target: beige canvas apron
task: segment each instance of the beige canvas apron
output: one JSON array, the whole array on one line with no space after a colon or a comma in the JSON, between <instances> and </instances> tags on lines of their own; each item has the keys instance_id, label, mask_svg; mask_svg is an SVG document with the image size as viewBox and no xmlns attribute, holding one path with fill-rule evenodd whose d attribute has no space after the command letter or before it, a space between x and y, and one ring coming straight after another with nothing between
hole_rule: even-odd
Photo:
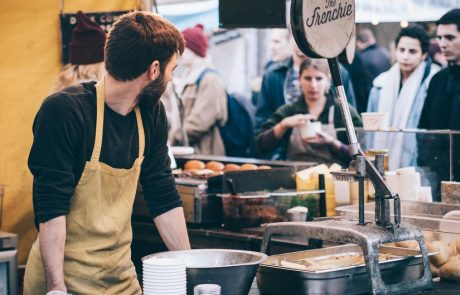
<instances>
[{"instance_id":1,"label":"beige canvas apron","mask_svg":"<svg viewBox=\"0 0 460 295\"><path fill-rule=\"evenodd\" d=\"M131 257L131 251L130 247L132 239L131 216L136 189L143 159L145 141L143 125L139 108L135 107L139 139L139 155L131 169L115 169L99 161L102 143L104 110L105 86L103 80L96 85L97 97L97 110L95 142L91 160L87 162L70 204L70 209L66 219L66 227L67 233L64 254L64 271L65 283L69 293L76 294L142 294ZM46 294L46 282L37 238L31 250L27 264L24 282L24 295L39 295Z\"/></svg>"},{"instance_id":2,"label":"beige canvas apron","mask_svg":"<svg viewBox=\"0 0 460 295\"><path fill-rule=\"evenodd\" d=\"M310 161L324 163L329 164L334 163L336 156L331 153L330 149L323 147L314 146L303 142L300 133L300 128L293 128L288 147L287 156L288 154L288 159L296 161ZM328 124L322 124L321 131L332 136L336 139L336 133L334 125L334 105L329 107L328 120Z\"/></svg>"}]
</instances>

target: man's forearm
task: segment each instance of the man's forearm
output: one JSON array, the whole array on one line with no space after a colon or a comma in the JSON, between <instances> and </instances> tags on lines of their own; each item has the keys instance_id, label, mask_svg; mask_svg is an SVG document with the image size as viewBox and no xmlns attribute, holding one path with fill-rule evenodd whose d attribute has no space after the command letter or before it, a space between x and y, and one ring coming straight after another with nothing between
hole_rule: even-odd
<instances>
[{"instance_id":1,"label":"man's forearm","mask_svg":"<svg viewBox=\"0 0 460 295\"><path fill-rule=\"evenodd\" d=\"M47 287L47 291L58 290L67 292L64 280L64 273L63 269L64 261L64 249L66 237L66 216L61 216L40 224L39 239L40 251L44 267Z\"/></svg>"},{"instance_id":2,"label":"man's forearm","mask_svg":"<svg viewBox=\"0 0 460 295\"><path fill-rule=\"evenodd\" d=\"M190 244L187 232L183 209L182 207L178 207L171 210L155 218L154 222L164 242L169 250L186 250L190 249Z\"/></svg>"}]
</instances>

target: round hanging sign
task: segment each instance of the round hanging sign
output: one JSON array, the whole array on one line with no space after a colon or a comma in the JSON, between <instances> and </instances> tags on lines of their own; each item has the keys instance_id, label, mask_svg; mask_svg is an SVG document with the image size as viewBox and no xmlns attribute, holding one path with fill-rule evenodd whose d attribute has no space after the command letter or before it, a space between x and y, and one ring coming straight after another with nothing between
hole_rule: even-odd
<instances>
[{"instance_id":1,"label":"round hanging sign","mask_svg":"<svg viewBox=\"0 0 460 295\"><path fill-rule=\"evenodd\" d=\"M294 37L300 49L308 56L314 58L333 58L338 56L346 47L349 42L355 26L355 4L354 0L292 0L291 5L291 26Z\"/></svg>"},{"instance_id":2,"label":"round hanging sign","mask_svg":"<svg viewBox=\"0 0 460 295\"><path fill-rule=\"evenodd\" d=\"M355 56L356 48L356 28L357 27L353 26L353 30L348 44L346 47L346 54L347 60L349 64L352 64Z\"/></svg>"}]
</instances>

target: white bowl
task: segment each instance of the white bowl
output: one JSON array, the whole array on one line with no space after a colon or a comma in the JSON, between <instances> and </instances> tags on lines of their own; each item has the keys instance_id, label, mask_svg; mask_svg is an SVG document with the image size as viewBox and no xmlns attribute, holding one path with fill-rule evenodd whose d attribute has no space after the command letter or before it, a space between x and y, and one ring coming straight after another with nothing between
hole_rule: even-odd
<instances>
[{"instance_id":1,"label":"white bowl","mask_svg":"<svg viewBox=\"0 0 460 295\"><path fill-rule=\"evenodd\" d=\"M157 295L164 294L168 294L174 292L174 294L181 294L187 292L187 287L185 286L178 288L174 287L170 287L166 286L164 288L160 288L147 286L145 287L144 288L144 292L147 291L151 292L154 294L159 294Z\"/></svg>"},{"instance_id":2,"label":"white bowl","mask_svg":"<svg viewBox=\"0 0 460 295\"><path fill-rule=\"evenodd\" d=\"M165 267L185 267L185 266L184 262L178 259L172 258L159 258L153 257L155 258L146 259L143 261L143 265L146 266Z\"/></svg>"},{"instance_id":3,"label":"white bowl","mask_svg":"<svg viewBox=\"0 0 460 295\"><path fill-rule=\"evenodd\" d=\"M167 267L151 266L145 265L144 264L143 269L151 271L163 272L185 272L185 267L181 266L177 267Z\"/></svg>"},{"instance_id":4,"label":"white bowl","mask_svg":"<svg viewBox=\"0 0 460 295\"><path fill-rule=\"evenodd\" d=\"M187 286L185 282L184 283L176 284L164 284L152 283L144 282L143 284L144 288L154 289L161 290L159 289L172 290L179 290L186 289Z\"/></svg>"},{"instance_id":5,"label":"white bowl","mask_svg":"<svg viewBox=\"0 0 460 295\"><path fill-rule=\"evenodd\" d=\"M157 275L153 276L147 275L144 274L143 282L144 281L155 282L159 281L164 282L162 281L169 282L178 282L185 281L186 279L186 275L176 276L173 277L169 276L161 276Z\"/></svg>"},{"instance_id":6,"label":"white bowl","mask_svg":"<svg viewBox=\"0 0 460 295\"><path fill-rule=\"evenodd\" d=\"M143 292L144 295L182 295L186 295L186 289L182 290L162 290L150 289L146 288Z\"/></svg>"}]
</instances>

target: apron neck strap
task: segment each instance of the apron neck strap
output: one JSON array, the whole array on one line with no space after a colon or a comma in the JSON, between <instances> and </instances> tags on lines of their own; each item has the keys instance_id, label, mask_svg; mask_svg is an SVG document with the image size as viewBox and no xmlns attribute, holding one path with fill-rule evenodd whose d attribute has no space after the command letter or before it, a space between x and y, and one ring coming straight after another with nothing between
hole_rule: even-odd
<instances>
[{"instance_id":1,"label":"apron neck strap","mask_svg":"<svg viewBox=\"0 0 460 295\"><path fill-rule=\"evenodd\" d=\"M145 145L145 136L144 129L140 109L137 105L134 110L135 110L136 117L138 129L139 145L139 158L143 157L144 153Z\"/></svg>"},{"instance_id":2,"label":"apron neck strap","mask_svg":"<svg viewBox=\"0 0 460 295\"><path fill-rule=\"evenodd\" d=\"M96 119L96 123L95 140L92 154L91 159L92 162L98 162L99 160L101 151L103 134L104 111L105 93L105 77L96 84L97 106Z\"/></svg>"},{"instance_id":3,"label":"apron neck strap","mask_svg":"<svg viewBox=\"0 0 460 295\"><path fill-rule=\"evenodd\" d=\"M335 109L334 104L331 107L330 105L328 116L328 124L334 124Z\"/></svg>"}]
</instances>

